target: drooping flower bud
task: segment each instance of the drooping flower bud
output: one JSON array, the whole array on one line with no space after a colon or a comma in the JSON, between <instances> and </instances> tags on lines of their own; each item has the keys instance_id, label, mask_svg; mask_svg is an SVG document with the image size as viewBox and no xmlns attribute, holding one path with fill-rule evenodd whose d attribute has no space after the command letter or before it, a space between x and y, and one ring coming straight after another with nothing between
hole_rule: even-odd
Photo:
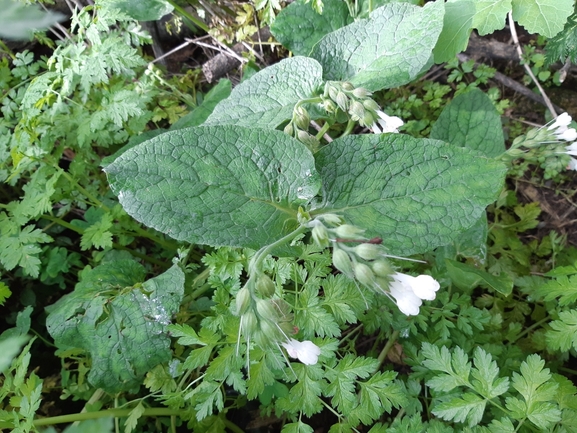
<instances>
[{"instance_id":1,"label":"drooping flower bud","mask_svg":"<svg viewBox=\"0 0 577 433\"><path fill-rule=\"evenodd\" d=\"M346 276L352 278L353 276L353 270L351 261L347 253L342 250L338 248L333 248L333 263L334 267Z\"/></svg>"},{"instance_id":2,"label":"drooping flower bud","mask_svg":"<svg viewBox=\"0 0 577 433\"><path fill-rule=\"evenodd\" d=\"M372 95L372 92L364 88L360 87L356 88L355 88L352 93L356 98L363 99L368 97Z\"/></svg>"},{"instance_id":3,"label":"drooping flower bud","mask_svg":"<svg viewBox=\"0 0 577 433\"><path fill-rule=\"evenodd\" d=\"M363 119L365 115L365 111L363 106L360 102L356 101L352 101L350 104L349 109L349 113L353 118L353 120L356 120Z\"/></svg>"},{"instance_id":4,"label":"drooping flower bud","mask_svg":"<svg viewBox=\"0 0 577 433\"><path fill-rule=\"evenodd\" d=\"M297 136L298 140L312 149L317 147L319 143L317 139L307 132L302 130L298 130Z\"/></svg>"},{"instance_id":5,"label":"drooping flower bud","mask_svg":"<svg viewBox=\"0 0 577 433\"><path fill-rule=\"evenodd\" d=\"M310 122L310 118L308 113L306 109L305 109L301 106L300 106L295 109L296 119L296 124L299 128L304 129L308 129Z\"/></svg>"},{"instance_id":6,"label":"drooping flower bud","mask_svg":"<svg viewBox=\"0 0 577 433\"><path fill-rule=\"evenodd\" d=\"M362 263L354 263L354 274L357 280L364 285L368 287L372 287L374 283L374 278L375 278L374 274L370 268L370 267Z\"/></svg>"},{"instance_id":7,"label":"drooping flower bud","mask_svg":"<svg viewBox=\"0 0 577 433\"><path fill-rule=\"evenodd\" d=\"M237 315L242 315L246 312L250 305L251 299L250 293L249 289L245 286L239 290L236 296L236 307Z\"/></svg>"},{"instance_id":8,"label":"drooping flower bud","mask_svg":"<svg viewBox=\"0 0 577 433\"><path fill-rule=\"evenodd\" d=\"M292 123L290 123L286 125L284 129L284 133L290 136L293 136L294 131L294 127L293 127Z\"/></svg>"},{"instance_id":9,"label":"drooping flower bud","mask_svg":"<svg viewBox=\"0 0 577 433\"><path fill-rule=\"evenodd\" d=\"M260 317L266 320L275 323L278 319L278 315L276 312L274 307L269 300L260 299L256 301L256 309Z\"/></svg>"},{"instance_id":10,"label":"drooping flower bud","mask_svg":"<svg viewBox=\"0 0 577 433\"><path fill-rule=\"evenodd\" d=\"M346 112L348 108L348 104L349 100L343 92L338 92L337 96L335 100L337 104L341 109L342 110Z\"/></svg>"},{"instance_id":11,"label":"drooping flower bud","mask_svg":"<svg viewBox=\"0 0 577 433\"><path fill-rule=\"evenodd\" d=\"M387 260L383 259L374 262L371 266L374 273L380 277L386 278L387 277L388 277L395 272L393 268Z\"/></svg>"},{"instance_id":12,"label":"drooping flower bud","mask_svg":"<svg viewBox=\"0 0 577 433\"><path fill-rule=\"evenodd\" d=\"M254 334L254 333L258 328L258 320L256 316L251 310L241 316L240 326L242 331L245 336L249 336Z\"/></svg>"},{"instance_id":13,"label":"drooping flower bud","mask_svg":"<svg viewBox=\"0 0 577 433\"><path fill-rule=\"evenodd\" d=\"M339 215L335 214L328 213L326 214L319 215L319 219L321 219L330 224L337 225L339 225L343 223L343 219Z\"/></svg>"},{"instance_id":14,"label":"drooping flower bud","mask_svg":"<svg viewBox=\"0 0 577 433\"><path fill-rule=\"evenodd\" d=\"M329 238L328 236L328 232L326 228L323 224L318 221L316 221L317 224L313 227L312 232L312 237L314 242L320 247L324 247L328 246L328 242Z\"/></svg>"},{"instance_id":15,"label":"drooping flower bud","mask_svg":"<svg viewBox=\"0 0 577 433\"><path fill-rule=\"evenodd\" d=\"M333 113L336 111L337 107L335 103L331 100L324 100L322 104L325 110L329 113Z\"/></svg>"},{"instance_id":16,"label":"drooping flower bud","mask_svg":"<svg viewBox=\"0 0 577 433\"><path fill-rule=\"evenodd\" d=\"M352 225L346 224L342 224L335 229L335 232L338 237L345 238L350 238L355 239L365 231L365 230L359 228Z\"/></svg>"},{"instance_id":17,"label":"drooping flower bud","mask_svg":"<svg viewBox=\"0 0 577 433\"><path fill-rule=\"evenodd\" d=\"M348 82L342 82L341 86L343 90L347 91L351 91L355 89L354 85L352 83Z\"/></svg>"},{"instance_id":18,"label":"drooping flower bud","mask_svg":"<svg viewBox=\"0 0 577 433\"><path fill-rule=\"evenodd\" d=\"M380 246L374 244L366 243L362 243L354 248L354 253L361 258L365 260L374 260L382 255L382 250Z\"/></svg>"},{"instance_id":19,"label":"drooping flower bud","mask_svg":"<svg viewBox=\"0 0 577 433\"><path fill-rule=\"evenodd\" d=\"M362 103L367 110L375 112L380 110L382 108L372 99L364 99Z\"/></svg>"},{"instance_id":20,"label":"drooping flower bud","mask_svg":"<svg viewBox=\"0 0 577 433\"><path fill-rule=\"evenodd\" d=\"M275 286L273 280L265 274L263 274L258 277L256 284L256 289L260 295L264 298L268 298L272 297L275 293Z\"/></svg>"}]
</instances>

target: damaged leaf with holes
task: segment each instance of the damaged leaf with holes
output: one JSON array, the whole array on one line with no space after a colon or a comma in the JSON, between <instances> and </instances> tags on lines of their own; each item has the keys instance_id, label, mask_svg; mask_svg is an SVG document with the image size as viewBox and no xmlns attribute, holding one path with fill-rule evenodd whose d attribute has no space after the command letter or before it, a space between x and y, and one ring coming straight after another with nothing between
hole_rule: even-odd
<instances>
[{"instance_id":1,"label":"damaged leaf with holes","mask_svg":"<svg viewBox=\"0 0 577 433\"><path fill-rule=\"evenodd\" d=\"M104 263L82 273L82 278L73 291L48 308L47 328L60 352L72 349L80 349L93 360L88 379L91 384L110 393L137 389L147 372L157 365L171 359L170 343L167 328L178 309L183 296L184 274L177 264L160 275L145 282L145 268L130 259Z\"/></svg>"}]
</instances>

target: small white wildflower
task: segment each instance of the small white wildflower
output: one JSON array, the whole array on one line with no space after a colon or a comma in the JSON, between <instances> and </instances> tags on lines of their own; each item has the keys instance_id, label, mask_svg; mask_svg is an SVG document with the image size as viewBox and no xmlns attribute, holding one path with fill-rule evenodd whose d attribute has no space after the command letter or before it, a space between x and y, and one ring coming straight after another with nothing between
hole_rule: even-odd
<instances>
[{"instance_id":1,"label":"small white wildflower","mask_svg":"<svg viewBox=\"0 0 577 433\"><path fill-rule=\"evenodd\" d=\"M573 141L577 139L577 132L574 128L570 128L560 133L555 134L558 140L568 141Z\"/></svg>"},{"instance_id":2,"label":"small white wildflower","mask_svg":"<svg viewBox=\"0 0 577 433\"><path fill-rule=\"evenodd\" d=\"M566 150L566 152L565 153L569 155L573 155L577 156L577 142L575 142L565 148Z\"/></svg>"},{"instance_id":3,"label":"small white wildflower","mask_svg":"<svg viewBox=\"0 0 577 433\"><path fill-rule=\"evenodd\" d=\"M404 124L403 120L398 117L394 116L389 116L379 109L376 113L379 118L371 127L371 129L375 134L386 133L398 133L398 128Z\"/></svg>"},{"instance_id":4,"label":"small white wildflower","mask_svg":"<svg viewBox=\"0 0 577 433\"><path fill-rule=\"evenodd\" d=\"M305 341L301 342L295 339L291 339L287 342L281 345L286 349L289 356L293 358L296 358L304 364L307 365L313 365L318 362L318 358L321 352L319 347L310 341Z\"/></svg>"},{"instance_id":5,"label":"small white wildflower","mask_svg":"<svg viewBox=\"0 0 577 433\"><path fill-rule=\"evenodd\" d=\"M389 287L391 295L394 297L401 312L407 315L417 315L419 312L419 308L423 300L434 300L436 296L436 292L439 290L440 286L438 282L430 276L426 275L421 275L415 277L397 272L391 275L393 279Z\"/></svg>"},{"instance_id":6,"label":"small white wildflower","mask_svg":"<svg viewBox=\"0 0 577 433\"><path fill-rule=\"evenodd\" d=\"M573 158L572 157L566 169L573 170L577 171L577 159Z\"/></svg>"},{"instance_id":7,"label":"small white wildflower","mask_svg":"<svg viewBox=\"0 0 577 433\"><path fill-rule=\"evenodd\" d=\"M550 130L562 128L566 129L569 124L570 124L572 120L571 116L567 113L565 112L558 116L555 120L547 129Z\"/></svg>"}]
</instances>

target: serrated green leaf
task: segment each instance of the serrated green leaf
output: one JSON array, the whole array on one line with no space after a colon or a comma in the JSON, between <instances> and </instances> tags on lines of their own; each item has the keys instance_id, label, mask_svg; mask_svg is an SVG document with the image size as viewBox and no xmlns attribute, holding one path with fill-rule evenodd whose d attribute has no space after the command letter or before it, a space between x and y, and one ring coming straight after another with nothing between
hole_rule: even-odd
<instances>
[{"instance_id":1,"label":"serrated green leaf","mask_svg":"<svg viewBox=\"0 0 577 433\"><path fill-rule=\"evenodd\" d=\"M534 292L536 296L541 298L546 301L550 301L558 298L559 305L564 306L571 305L577 301L577 275L572 275L571 277L561 276L553 280L551 280L537 287Z\"/></svg>"},{"instance_id":2,"label":"serrated green leaf","mask_svg":"<svg viewBox=\"0 0 577 433\"><path fill-rule=\"evenodd\" d=\"M284 425L281 431L281 433L313 433L313 428L309 425L299 420L299 421L292 423L288 423Z\"/></svg>"},{"instance_id":3,"label":"serrated green leaf","mask_svg":"<svg viewBox=\"0 0 577 433\"><path fill-rule=\"evenodd\" d=\"M0 306L3 306L5 302L12 294L11 290L9 288L4 282L0 282Z\"/></svg>"},{"instance_id":4,"label":"serrated green leaf","mask_svg":"<svg viewBox=\"0 0 577 433\"><path fill-rule=\"evenodd\" d=\"M257 249L280 238L296 228L296 215L298 206L307 204L319 191L320 181L315 169L312 154L304 145L280 131L252 129L229 125L207 127L203 126L168 132L130 149L106 168L111 186L127 213L143 223L179 240L215 246L242 246Z\"/></svg>"},{"instance_id":5,"label":"serrated green leaf","mask_svg":"<svg viewBox=\"0 0 577 433\"><path fill-rule=\"evenodd\" d=\"M358 418L362 423L368 424L379 418L385 412L390 413L393 407L398 408L407 402L405 394L400 386L393 381L397 373L390 371L384 372L377 372L365 382L359 382L360 392L360 405L351 413L351 417Z\"/></svg>"},{"instance_id":6,"label":"serrated green leaf","mask_svg":"<svg viewBox=\"0 0 577 433\"><path fill-rule=\"evenodd\" d=\"M453 260L445 259L445 263L450 276L452 277L454 281L458 281L456 277L465 277L473 287L478 284L484 285L489 287L505 296L509 296L512 292L514 282L512 278L509 274L503 273L500 275L496 276L468 264L458 262ZM459 282L455 284L459 286Z\"/></svg>"},{"instance_id":7,"label":"serrated green leaf","mask_svg":"<svg viewBox=\"0 0 577 433\"><path fill-rule=\"evenodd\" d=\"M473 21L473 28L476 28L481 36L483 36L504 28L507 18L508 12L512 10L512 0L478 0L475 2L476 12Z\"/></svg>"},{"instance_id":8,"label":"serrated green leaf","mask_svg":"<svg viewBox=\"0 0 577 433\"><path fill-rule=\"evenodd\" d=\"M471 1L453 1L445 4L445 14L443 18L443 27L433 51L435 63L442 63L453 59L459 53L466 50L473 23L473 18L475 14L475 4Z\"/></svg>"},{"instance_id":9,"label":"serrated green leaf","mask_svg":"<svg viewBox=\"0 0 577 433\"><path fill-rule=\"evenodd\" d=\"M145 408L141 401L138 405L131 410L124 424L125 428L124 433L130 433L134 430L137 425L138 419L144 414Z\"/></svg>"},{"instance_id":10,"label":"serrated green leaf","mask_svg":"<svg viewBox=\"0 0 577 433\"><path fill-rule=\"evenodd\" d=\"M205 96L202 103L188 114L184 116L171 126L170 130L182 129L182 128L198 126L205 122L213 111L218 103L230 96L232 89L231 81L227 79L221 79Z\"/></svg>"},{"instance_id":11,"label":"serrated green leaf","mask_svg":"<svg viewBox=\"0 0 577 433\"><path fill-rule=\"evenodd\" d=\"M513 14L513 18L530 33L537 33L547 37L553 37L562 30L568 18L573 12L574 4L574 0L512 0Z\"/></svg>"},{"instance_id":12,"label":"serrated green leaf","mask_svg":"<svg viewBox=\"0 0 577 433\"><path fill-rule=\"evenodd\" d=\"M250 127L275 128L285 121L291 118L294 106L299 100L313 97L322 84L322 67L316 60L299 56L285 59L257 73L246 81L238 85L232 92L230 97L220 102L203 125L234 125Z\"/></svg>"},{"instance_id":13,"label":"serrated green leaf","mask_svg":"<svg viewBox=\"0 0 577 433\"><path fill-rule=\"evenodd\" d=\"M33 35L33 30L43 30L66 18L62 14L54 12L46 12L37 7L33 7L25 5L13 0L0 0L0 10L3 12L0 15L0 37L8 39L23 40L29 40Z\"/></svg>"},{"instance_id":14,"label":"serrated green leaf","mask_svg":"<svg viewBox=\"0 0 577 433\"><path fill-rule=\"evenodd\" d=\"M318 289L310 286L301 292L298 298L298 302L296 307L298 312L295 316L295 326L301 329L305 338L311 338L316 335L323 337L327 336L336 337L340 336L341 332L339 327L335 320L334 316L328 313L321 305L321 301L318 295Z\"/></svg>"},{"instance_id":15,"label":"serrated green leaf","mask_svg":"<svg viewBox=\"0 0 577 433\"><path fill-rule=\"evenodd\" d=\"M572 347L577 350L577 310L572 310L559 312L559 320L555 320L550 323L551 329L546 331L546 339L549 347L554 350L559 350L566 352Z\"/></svg>"},{"instance_id":16,"label":"serrated green leaf","mask_svg":"<svg viewBox=\"0 0 577 433\"><path fill-rule=\"evenodd\" d=\"M471 427L475 426L481 421L486 405L486 400L484 400L475 394L471 393L465 393L460 397L455 397L448 401L435 405L432 411L433 414L445 420L450 421L463 423L466 422Z\"/></svg>"},{"instance_id":17,"label":"serrated green leaf","mask_svg":"<svg viewBox=\"0 0 577 433\"><path fill-rule=\"evenodd\" d=\"M84 232L81 239L81 249L85 251L93 247L102 249L112 247L112 234L109 230L113 224L113 219L111 213L103 213L98 221L89 226Z\"/></svg>"},{"instance_id":18,"label":"serrated green leaf","mask_svg":"<svg viewBox=\"0 0 577 433\"><path fill-rule=\"evenodd\" d=\"M477 221L487 205L494 201L501 189L506 169L501 163L479 156L477 152L452 146L435 140L414 138L399 134L349 136L337 139L316 154L317 168L323 180L325 207L315 212L341 213L349 223L367 229L366 236L378 236L384 239L383 244L395 254L408 255L427 251L439 246L448 244Z\"/></svg>"},{"instance_id":19,"label":"serrated green leaf","mask_svg":"<svg viewBox=\"0 0 577 433\"><path fill-rule=\"evenodd\" d=\"M173 7L171 3L165 0L114 0L113 2L114 6L132 18L139 21L154 21L159 20L164 16L173 11Z\"/></svg>"},{"instance_id":20,"label":"serrated green leaf","mask_svg":"<svg viewBox=\"0 0 577 433\"><path fill-rule=\"evenodd\" d=\"M324 408L323 403L320 397L323 389L326 383L323 379L323 371L319 364L306 366L302 364L292 363L291 365L298 379L297 383L290 389L289 395L278 399L277 404L278 408L289 413L296 413L301 412L308 417L320 412Z\"/></svg>"},{"instance_id":21,"label":"serrated green leaf","mask_svg":"<svg viewBox=\"0 0 577 433\"><path fill-rule=\"evenodd\" d=\"M372 91L399 86L407 83L417 76L428 62L442 27L442 18L444 11L442 0L426 4L423 8L404 3L391 3L375 10L367 20L360 20L326 35L314 46L310 56L318 60L322 67L325 80L351 81L356 87L364 87Z\"/></svg>"},{"instance_id":22,"label":"serrated green leaf","mask_svg":"<svg viewBox=\"0 0 577 433\"><path fill-rule=\"evenodd\" d=\"M516 429L509 418L504 417L499 420L493 419L489 425L491 432L498 433L515 433Z\"/></svg>"},{"instance_id":23,"label":"serrated green leaf","mask_svg":"<svg viewBox=\"0 0 577 433\"><path fill-rule=\"evenodd\" d=\"M509 378L498 378L499 370L496 361L493 360L491 355L479 347L478 346L475 350L473 359L475 368L472 369L471 374L473 379L471 383L476 391L486 398L491 399L503 394L508 391L509 385Z\"/></svg>"},{"instance_id":24,"label":"serrated green leaf","mask_svg":"<svg viewBox=\"0 0 577 433\"><path fill-rule=\"evenodd\" d=\"M48 330L55 340L56 345L62 349L82 348L92 356L92 368L88 376L90 383L111 393L131 389L140 384L146 372L158 364L170 360L170 338L166 333L171 318L178 310L183 292L184 274L176 264L163 274L141 283L145 269L131 261L116 261L102 264L87 273L72 293L64 296L56 303L49 307L49 314L46 321Z\"/></svg>"},{"instance_id":25,"label":"serrated green leaf","mask_svg":"<svg viewBox=\"0 0 577 433\"><path fill-rule=\"evenodd\" d=\"M482 152L486 157L495 157L501 155L505 150L503 131L500 116L488 96L480 90L473 89L456 97L445 107L431 131L430 138L442 140L457 146L465 147Z\"/></svg>"},{"instance_id":26,"label":"serrated green leaf","mask_svg":"<svg viewBox=\"0 0 577 433\"><path fill-rule=\"evenodd\" d=\"M271 27L271 33L280 43L291 51L297 56L307 56L311 51L313 47L323 36L349 24L353 21L346 3L341 0L324 0L323 3L324 8L322 14L312 13L310 4L305 0L297 0L282 10Z\"/></svg>"}]
</instances>

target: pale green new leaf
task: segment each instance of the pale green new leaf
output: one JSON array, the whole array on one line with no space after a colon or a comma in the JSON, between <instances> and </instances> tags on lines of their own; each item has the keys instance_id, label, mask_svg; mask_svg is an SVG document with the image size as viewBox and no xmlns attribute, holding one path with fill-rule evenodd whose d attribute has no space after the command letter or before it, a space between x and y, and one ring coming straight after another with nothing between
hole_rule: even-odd
<instances>
[{"instance_id":1,"label":"pale green new leaf","mask_svg":"<svg viewBox=\"0 0 577 433\"><path fill-rule=\"evenodd\" d=\"M495 157L501 155L505 150L503 131L500 116L491 101L485 93L477 89L473 89L465 93L459 95L446 105L431 131L430 138L442 140L457 146L465 147L479 151L488 157Z\"/></svg>"},{"instance_id":2,"label":"pale green new leaf","mask_svg":"<svg viewBox=\"0 0 577 433\"><path fill-rule=\"evenodd\" d=\"M512 10L512 0L476 0L475 4L476 8L476 12L473 21L473 27L477 29L480 35L483 36L494 32L494 31L503 29L505 25L508 12Z\"/></svg>"},{"instance_id":3,"label":"pale green new leaf","mask_svg":"<svg viewBox=\"0 0 577 433\"><path fill-rule=\"evenodd\" d=\"M481 421L487 401L472 393L463 393L460 397L456 397L448 401L435 405L432 411L433 414L445 420L450 421L463 423L467 422L470 427L477 425Z\"/></svg>"},{"instance_id":4,"label":"pale green new leaf","mask_svg":"<svg viewBox=\"0 0 577 433\"><path fill-rule=\"evenodd\" d=\"M284 236L297 227L296 215L298 207L307 204L319 191L320 181L315 169L312 154L304 145L280 131L247 128L227 125L219 126L189 128L165 133L130 149L105 168L113 191L126 211L137 220L179 240L215 246L243 246L257 249Z\"/></svg>"},{"instance_id":5,"label":"pale green new leaf","mask_svg":"<svg viewBox=\"0 0 577 433\"><path fill-rule=\"evenodd\" d=\"M82 235L80 246L82 250L87 250L93 247L98 248L102 248L112 247L112 233L108 230L112 227L113 223L112 215L109 213L103 213L98 221L88 227Z\"/></svg>"},{"instance_id":6,"label":"pale green new leaf","mask_svg":"<svg viewBox=\"0 0 577 433\"><path fill-rule=\"evenodd\" d=\"M403 85L415 78L429 61L434 46L441 31L444 10L442 0L426 4L423 8L404 3L391 3L377 9L365 20L360 20L326 35L314 46L310 55L319 61L323 69L324 79L328 80L349 81L356 85L373 91Z\"/></svg>"},{"instance_id":7,"label":"pale green new leaf","mask_svg":"<svg viewBox=\"0 0 577 433\"><path fill-rule=\"evenodd\" d=\"M145 408L141 401L138 405L131 410L124 424L125 428L124 433L130 433L136 428L138 420L144 414Z\"/></svg>"},{"instance_id":8,"label":"pale green new leaf","mask_svg":"<svg viewBox=\"0 0 577 433\"><path fill-rule=\"evenodd\" d=\"M491 399L503 394L508 391L509 385L509 378L498 378L499 370L496 361L493 360L491 355L479 347L478 346L475 350L473 359L475 368L474 367L471 371L472 378L471 383L477 392L486 398Z\"/></svg>"},{"instance_id":9,"label":"pale green new leaf","mask_svg":"<svg viewBox=\"0 0 577 433\"><path fill-rule=\"evenodd\" d=\"M88 376L90 383L111 393L132 389L140 384L145 374L155 366L170 359L170 338L166 331L173 314L178 311L183 292L184 274L176 264L161 275L142 283L145 269L137 263L129 260L121 260L102 264L84 274L82 281L76 285L75 290L48 308L49 314L46 320L48 330L55 340L56 345L62 349L83 348L92 358L92 368Z\"/></svg>"},{"instance_id":10,"label":"pale green new leaf","mask_svg":"<svg viewBox=\"0 0 577 433\"><path fill-rule=\"evenodd\" d=\"M310 425L306 424L299 420L299 421L292 423L288 423L284 425L281 431L281 433L313 433L313 429Z\"/></svg>"},{"instance_id":11,"label":"pale green new leaf","mask_svg":"<svg viewBox=\"0 0 577 433\"><path fill-rule=\"evenodd\" d=\"M442 63L453 59L459 53L466 50L473 23L473 18L475 14L475 4L471 1L452 1L445 4L445 14L443 20L443 28L438 38L435 48L433 49L434 59L436 63Z\"/></svg>"},{"instance_id":12,"label":"pale green new leaf","mask_svg":"<svg viewBox=\"0 0 577 433\"><path fill-rule=\"evenodd\" d=\"M308 1L302 0L296 0L281 11L275 21L271 26L271 32L276 39L284 46L297 55L307 56L311 51L313 47L323 36L349 24L354 20L351 17L346 3L341 0L323 0L323 14L311 13L311 6Z\"/></svg>"},{"instance_id":13,"label":"pale green new leaf","mask_svg":"<svg viewBox=\"0 0 577 433\"><path fill-rule=\"evenodd\" d=\"M503 417L499 420L493 419L489 425L491 433L516 433L515 427L512 423L510 419L506 417Z\"/></svg>"},{"instance_id":14,"label":"pale green new leaf","mask_svg":"<svg viewBox=\"0 0 577 433\"><path fill-rule=\"evenodd\" d=\"M4 372L5 369L9 367L13 359L20 351L22 347L29 339L29 337L22 335L14 335L4 339L0 340L0 372Z\"/></svg>"},{"instance_id":15,"label":"pale green new leaf","mask_svg":"<svg viewBox=\"0 0 577 433\"><path fill-rule=\"evenodd\" d=\"M322 67L316 60L305 57L291 57L283 60L255 74L248 80L238 85L232 92L230 97L220 102L203 125L222 125L226 124L250 127L275 128L285 121L291 118L294 106L299 100L313 97L320 89L322 82Z\"/></svg>"},{"instance_id":16,"label":"pale green new leaf","mask_svg":"<svg viewBox=\"0 0 577 433\"><path fill-rule=\"evenodd\" d=\"M393 407L398 408L406 403L406 397L400 385L394 382L397 373L392 371L378 372L374 374L365 382L359 382L360 392L360 403L350 416L354 418L358 418L363 423L368 424L379 418L385 412L390 413Z\"/></svg>"},{"instance_id":17,"label":"pale green new leaf","mask_svg":"<svg viewBox=\"0 0 577 433\"><path fill-rule=\"evenodd\" d=\"M33 35L33 30L44 30L65 18L62 14L48 11L43 11L38 7L27 6L15 0L0 0L0 9L2 12L0 15L0 38L20 40L29 40Z\"/></svg>"},{"instance_id":18,"label":"pale green new leaf","mask_svg":"<svg viewBox=\"0 0 577 433\"><path fill-rule=\"evenodd\" d=\"M513 18L530 33L537 33L550 38L554 36L563 29L568 17L573 13L574 5L574 0L512 0L513 14Z\"/></svg>"},{"instance_id":19,"label":"pale green new leaf","mask_svg":"<svg viewBox=\"0 0 577 433\"><path fill-rule=\"evenodd\" d=\"M501 189L506 171L505 166L499 162L486 158L468 149L456 147L436 140L414 138L399 134L383 134L379 135L355 135L337 139L316 154L317 168L322 177L324 206L313 213L340 213L348 223L367 229L366 237L380 236L383 243L394 255L408 255L424 252L451 242L478 220L488 204L494 201Z\"/></svg>"},{"instance_id":20,"label":"pale green new leaf","mask_svg":"<svg viewBox=\"0 0 577 433\"><path fill-rule=\"evenodd\" d=\"M559 320L555 320L550 323L551 329L546 331L546 338L547 344L551 349L566 352L571 348L577 350L577 310L572 310L559 312Z\"/></svg>"},{"instance_id":21,"label":"pale green new leaf","mask_svg":"<svg viewBox=\"0 0 577 433\"><path fill-rule=\"evenodd\" d=\"M113 5L120 10L136 20L141 21L154 21L159 20L164 16L172 12L174 8L170 2L166 0L113 0Z\"/></svg>"}]
</instances>

